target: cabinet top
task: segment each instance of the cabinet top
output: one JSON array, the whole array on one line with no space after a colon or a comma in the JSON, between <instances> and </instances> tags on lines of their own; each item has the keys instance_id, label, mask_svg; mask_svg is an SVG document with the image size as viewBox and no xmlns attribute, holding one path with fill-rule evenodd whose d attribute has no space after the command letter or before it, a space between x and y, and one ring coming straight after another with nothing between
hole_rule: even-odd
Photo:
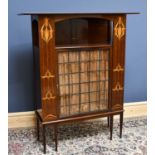
<instances>
[{"instance_id":1,"label":"cabinet top","mask_svg":"<svg viewBox=\"0 0 155 155\"><path fill-rule=\"evenodd\" d=\"M140 12L23 12L25 13L20 13L17 15L103 15L101 14L105 15L109 15L107 14L112 15L129 14L140 14Z\"/></svg>"}]
</instances>

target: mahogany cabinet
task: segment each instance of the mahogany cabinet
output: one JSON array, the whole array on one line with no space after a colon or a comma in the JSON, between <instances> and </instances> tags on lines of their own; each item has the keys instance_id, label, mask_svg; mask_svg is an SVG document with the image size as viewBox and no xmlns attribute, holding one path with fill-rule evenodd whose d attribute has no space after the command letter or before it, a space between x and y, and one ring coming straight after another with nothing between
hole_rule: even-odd
<instances>
[{"instance_id":1,"label":"mahogany cabinet","mask_svg":"<svg viewBox=\"0 0 155 155\"><path fill-rule=\"evenodd\" d=\"M39 133L40 125L41 123L43 134L43 139L44 153L46 153L46 125L53 124L55 133L55 139L56 151L57 149L57 126L61 123L72 121L77 121L102 117L107 117L108 123L110 127L110 139L112 139L113 121L113 116L118 114L120 117L120 138L122 134L123 112L124 84L125 58L126 19L126 14L137 14L135 13L25 13L21 15L31 15L33 45L34 61L35 96L35 109L37 121L37 126L38 140L39 138Z\"/></svg>"}]
</instances>

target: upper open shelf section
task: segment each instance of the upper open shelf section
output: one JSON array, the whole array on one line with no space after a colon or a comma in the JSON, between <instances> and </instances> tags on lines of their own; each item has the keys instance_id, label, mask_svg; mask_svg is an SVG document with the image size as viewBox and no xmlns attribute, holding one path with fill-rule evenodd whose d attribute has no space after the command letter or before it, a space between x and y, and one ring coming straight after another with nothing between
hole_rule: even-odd
<instances>
[{"instance_id":1,"label":"upper open shelf section","mask_svg":"<svg viewBox=\"0 0 155 155\"><path fill-rule=\"evenodd\" d=\"M72 18L74 19L69 19L58 22L56 22L55 27L55 35L56 47L82 46L86 46L105 45L109 45L111 44L112 36L112 29L113 25L112 21L104 19L96 18Z\"/></svg>"},{"instance_id":2,"label":"upper open shelf section","mask_svg":"<svg viewBox=\"0 0 155 155\"><path fill-rule=\"evenodd\" d=\"M114 36L113 37L114 31L114 21L117 17L124 17L128 14L139 14L139 12L96 12L88 13L90 12L85 13L79 12L80 13L72 12L30 12L26 13L22 13L18 15L31 15L33 31L33 44L38 47L39 43L39 26L38 21L42 22L46 25L44 20L47 19L49 20L53 27L55 23L54 32L55 34L53 40L54 45L56 49L71 48L78 48L99 47L112 47L113 43L112 41ZM116 32L120 34L120 29ZM48 28L47 26L47 30L50 31ZM121 21L121 18L120 19L119 21Z\"/></svg>"}]
</instances>

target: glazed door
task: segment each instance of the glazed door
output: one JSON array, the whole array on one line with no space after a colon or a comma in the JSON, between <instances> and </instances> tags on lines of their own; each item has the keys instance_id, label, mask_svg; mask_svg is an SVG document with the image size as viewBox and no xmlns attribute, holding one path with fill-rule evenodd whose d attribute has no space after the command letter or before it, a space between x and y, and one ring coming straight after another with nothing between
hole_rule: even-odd
<instances>
[{"instance_id":1,"label":"glazed door","mask_svg":"<svg viewBox=\"0 0 155 155\"><path fill-rule=\"evenodd\" d=\"M59 75L60 109L60 117L65 117L77 115L88 114L95 112L107 111L108 109L108 104L109 98L108 100L109 88L109 57L110 49L98 48L93 48L89 49L65 49L57 50L59 58L58 64L59 68Z\"/></svg>"}]
</instances>

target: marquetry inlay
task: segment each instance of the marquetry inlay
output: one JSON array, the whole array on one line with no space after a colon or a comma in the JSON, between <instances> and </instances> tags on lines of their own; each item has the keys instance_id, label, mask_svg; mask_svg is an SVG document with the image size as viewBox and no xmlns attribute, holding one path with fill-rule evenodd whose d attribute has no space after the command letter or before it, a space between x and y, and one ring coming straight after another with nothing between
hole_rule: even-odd
<instances>
[{"instance_id":1,"label":"marquetry inlay","mask_svg":"<svg viewBox=\"0 0 155 155\"><path fill-rule=\"evenodd\" d=\"M124 67L123 69L119 63L113 70L113 72L119 72L124 70Z\"/></svg>"},{"instance_id":2,"label":"marquetry inlay","mask_svg":"<svg viewBox=\"0 0 155 155\"><path fill-rule=\"evenodd\" d=\"M117 83L113 89L111 90L115 91L119 91L123 90L123 88L118 81Z\"/></svg>"},{"instance_id":3,"label":"marquetry inlay","mask_svg":"<svg viewBox=\"0 0 155 155\"><path fill-rule=\"evenodd\" d=\"M51 118L56 118L56 116L51 114L47 115L44 119L45 120L47 120Z\"/></svg>"},{"instance_id":4,"label":"marquetry inlay","mask_svg":"<svg viewBox=\"0 0 155 155\"><path fill-rule=\"evenodd\" d=\"M44 19L44 23L41 28L41 38L47 43L52 39L53 35L53 31L52 27L49 22L49 20L50 19L46 18Z\"/></svg>"},{"instance_id":5,"label":"marquetry inlay","mask_svg":"<svg viewBox=\"0 0 155 155\"><path fill-rule=\"evenodd\" d=\"M42 100L46 100L55 99L56 97L57 96L53 96L53 95L49 89L46 93L45 97L42 98Z\"/></svg>"},{"instance_id":6,"label":"marquetry inlay","mask_svg":"<svg viewBox=\"0 0 155 155\"><path fill-rule=\"evenodd\" d=\"M115 26L114 30L116 37L120 40L125 34L125 27L122 20L122 17L120 17L119 16L118 21Z\"/></svg>"},{"instance_id":7,"label":"marquetry inlay","mask_svg":"<svg viewBox=\"0 0 155 155\"><path fill-rule=\"evenodd\" d=\"M42 76L40 77L43 79L44 79L47 78L45 79L53 78L56 76L52 74L51 73L48 69L45 74Z\"/></svg>"},{"instance_id":8,"label":"marquetry inlay","mask_svg":"<svg viewBox=\"0 0 155 155\"><path fill-rule=\"evenodd\" d=\"M114 109L122 109L123 106L120 104L116 104L111 107Z\"/></svg>"}]
</instances>

